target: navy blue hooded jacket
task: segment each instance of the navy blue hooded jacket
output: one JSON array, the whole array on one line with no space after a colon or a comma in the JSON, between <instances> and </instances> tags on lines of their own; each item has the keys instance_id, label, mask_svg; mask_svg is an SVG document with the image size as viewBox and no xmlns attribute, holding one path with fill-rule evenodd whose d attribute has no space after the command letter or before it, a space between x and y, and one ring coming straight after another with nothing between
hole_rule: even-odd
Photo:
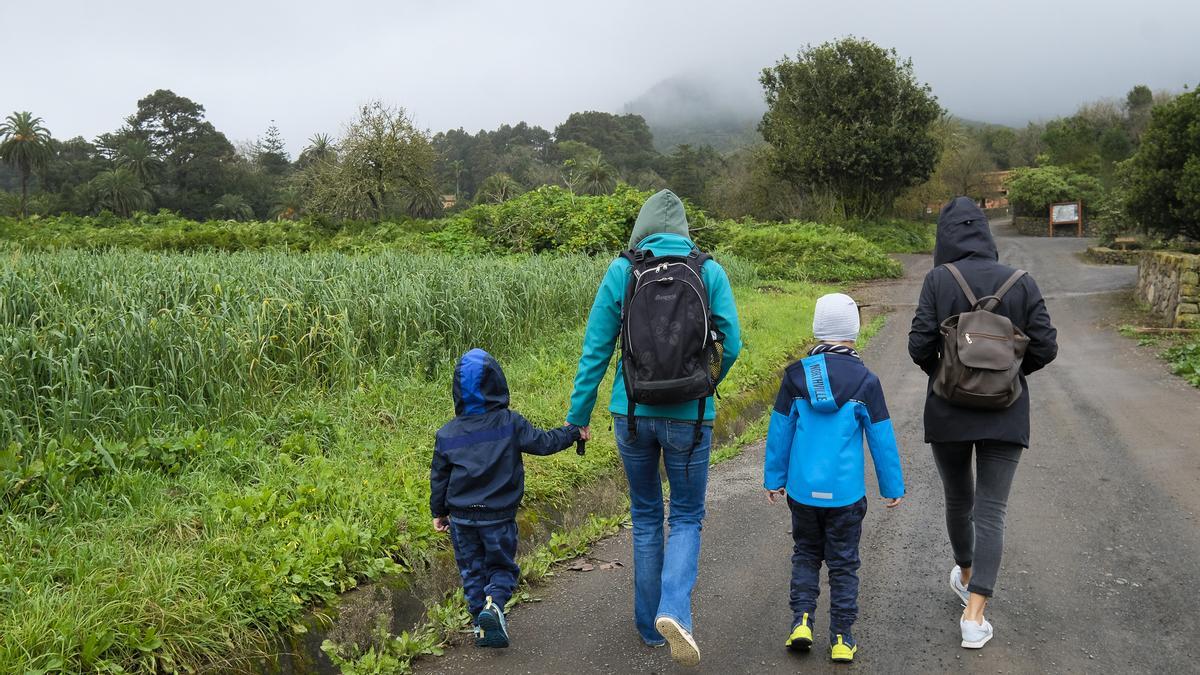
<instances>
[{"instance_id":1,"label":"navy blue hooded jacket","mask_svg":"<svg viewBox=\"0 0 1200 675\"><path fill-rule=\"evenodd\" d=\"M430 478L431 490L430 507L433 517L449 516L469 521L496 521L514 518L524 493L524 471L521 453L549 455L568 448L580 438L579 428L571 426L545 431L536 428L518 413L509 409L509 389L501 367L493 357L481 349L473 349L462 357L456 367L453 379L453 392L456 416L436 433Z\"/></svg>"},{"instance_id":2,"label":"navy blue hooded jacket","mask_svg":"<svg viewBox=\"0 0 1200 675\"><path fill-rule=\"evenodd\" d=\"M971 309L968 300L944 264L951 262L959 269L978 298L992 295L1015 270L998 262L998 253L985 216L972 199L958 196L943 207L938 220L933 269L926 275L909 336L909 355L930 377L924 416L926 442L1001 441L1028 447L1030 431L1030 399L1025 377L1049 364L1057 355L1056 330L1052 324L1041 293L1034 279L1028 273L1008 292L994 311L1008 318L1030 338L1022 365L1022 394L1011 407L1001 410L977 410L954 405L932 393L932 383L940 361L942 341L940 325L945 319Z\"/></svg>"}]
</instances>

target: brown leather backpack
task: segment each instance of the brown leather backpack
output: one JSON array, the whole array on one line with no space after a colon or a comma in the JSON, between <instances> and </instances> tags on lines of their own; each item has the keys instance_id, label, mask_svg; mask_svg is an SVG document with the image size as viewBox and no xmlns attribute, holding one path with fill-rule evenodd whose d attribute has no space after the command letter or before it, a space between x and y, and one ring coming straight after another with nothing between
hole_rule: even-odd
<instances>
[{"instance_id":1,"label":"brown leather backpack","mask_svg":"<svg viewBox=\"0 0 1200 675\"><path fill-rule=\"evenodd\" d=\"M1003 409L1009 407L1020 397L1022 390L1020 378L1021 366L1029 338L1006 317L993 312L1004 296L1026 272L1017 269L993 295L977 299L961 273L953 263L946 266L971 304L971 310L949 317L940 324L940 331L943 337L942 355L932 392L951 403L962 407L980 409Z\"/></svg>"}]
</instances>

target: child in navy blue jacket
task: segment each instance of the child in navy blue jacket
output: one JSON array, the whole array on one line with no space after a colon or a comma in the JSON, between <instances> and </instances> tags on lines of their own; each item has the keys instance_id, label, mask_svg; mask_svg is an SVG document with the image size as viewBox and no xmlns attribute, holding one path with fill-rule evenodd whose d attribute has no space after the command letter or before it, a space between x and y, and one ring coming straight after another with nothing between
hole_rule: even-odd
<instances>
[{"instance_id":1,"label":"child in navy blue jacket","mask_svg":"<svg viewBox=\"0 0 1200 675\"><path fill-rule=\"evenodd\" d=\"M864 433L869 444L881 492L888 509L899 505L905 492L895 436L878 378L866 368L854 348L860 325L857 304L845 294L829 294L819 299L814 317L814 336L821 342L803 359L787 367L770 419L764 467L764 487L772 504L778 496L786 496L791 511L793 548L790 602L794 617L786 647L798 651L809 650L813 642L812 619L819 593L819 578L822 561L828 568L831 608L829 633L832 660L841 662L852 661L858 649L851 630L857 615L859 544L866 509L863 444Z\"/></svg>"},{"instance_id":2,"label":"child in navy blue jacket","mask_svg":"<svg viewBox=\"0 0 1200 675\"><path fill-rule=\"evenodd\" d=\"M486 647L508 647L509 641L503 610L516 587L520 572L515 560L517 545L516 514L524 492L524 471L521 453L548 455L562 451L580 439L582 429L570 425L547 431L538 429L509 407L509 391L502 369L494 358L479 348L467 352L456 366L452 384L456 417L437 431L430 475L431 491L430 505L435 531L450 532L468 607L475 620L476 645Z\"/></svg>"}]
</instances>

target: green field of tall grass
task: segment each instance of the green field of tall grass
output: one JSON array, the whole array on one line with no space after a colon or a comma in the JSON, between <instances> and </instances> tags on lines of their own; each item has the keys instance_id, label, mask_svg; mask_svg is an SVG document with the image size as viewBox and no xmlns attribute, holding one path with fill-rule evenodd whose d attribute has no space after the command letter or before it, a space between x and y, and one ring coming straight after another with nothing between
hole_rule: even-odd
<instances>
[{"instance_id":1,"label":"green field of tall grass","mask_svg":"<svg viewBox=\"0 0 1200 675\"><path fill-rule=\"evenodd\" d=\"M386 251L358 255L272 251L174 254L135 250L7 252L0 270L0 641L0 673L33 670L161 672L190 667L226 667L271 647L273 636L297 626L307 609L383 573L415 573L448 542L431 531L426 505L432 433L453 414L449 378L456 355L475 345L491 350L507 369L514 407L541 426L562 424L589 303L608 260L577 255L463 256ZM768 380L807 340L812 303L823 289L800 282L760 281L754 266L723 255L734 284L747 347L721 392L734 397ZM570 452L529 462L527 501L567 504L580 487L618 467L611 435L600 432L583 459Z\"/></svg>"}]
</instances>

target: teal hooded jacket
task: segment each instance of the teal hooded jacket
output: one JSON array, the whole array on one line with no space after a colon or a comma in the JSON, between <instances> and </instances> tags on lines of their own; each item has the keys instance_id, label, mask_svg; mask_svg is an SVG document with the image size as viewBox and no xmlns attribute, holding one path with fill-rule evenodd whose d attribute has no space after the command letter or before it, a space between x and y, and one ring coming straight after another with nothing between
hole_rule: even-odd
<instances>
[{"instance_id":1,"label":"teal hooded jacket","mask_svg":"<svg viewBox=\"0 0 1200 675\"><path fill-rule=\"evenodd\" d=\"M632 266L628 260L620 257L611 263L598 289L589 317L566 422L579 426L589 426L596 402L598 389L608 368L619 337L622 306L627 282ZM670 191L662 190L647 201L638 217L630 243L631 248L649 250L652 255L687 255L694 245L687 235L687 224L682 203ZM707 290L710 309L717 327L725 336L720 377L723 379L737 358L742 346L739 323L732 289L724 269L714 259L704 262L701 276ZM697 403L690 401L678 404L656 406L638 405L634 413L640 417L663 418L694 422L697 417ZM619 360L609 407L610 412L623 415L629 411L621 364ZM705 420L715 420L715 404L711 397L706 401Z\"/></svg>"}]
</instances>

